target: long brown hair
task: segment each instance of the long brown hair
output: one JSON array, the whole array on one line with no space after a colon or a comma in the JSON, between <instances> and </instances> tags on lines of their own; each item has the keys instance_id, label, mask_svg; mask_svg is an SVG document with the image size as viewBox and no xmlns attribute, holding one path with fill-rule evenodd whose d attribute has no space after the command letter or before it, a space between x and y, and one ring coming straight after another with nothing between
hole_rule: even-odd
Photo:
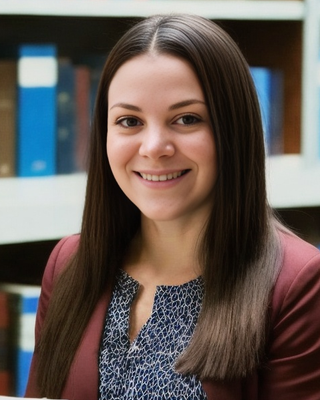
<instances>
[{"instance_id":1,"label":"long brown hair","mask_svg":"<svg viewBox=\"0 0 320 400\"><path fill-rule=\"evenodd\" d=\"M200 80L208 107L217 151L218 176L213 197L214 205L201 242L199 258L203 269L205 292L202 310L194 336L188 348L178 361L177 368L179 372L196 374L200 379L230 379L245 376L260 364L263 358L269 296L277 274L279 262L279 247L274 218L266 197L264 140L258 101L248 66L237 45L218 25L201 17L181 14L150 17L133 26L119 41L109 55L103 71L97 96L91 141L86 198L79 247L75 255L56 284L38 346L38 383L42 395L53 398L60 396L73 358L94 307L104 291L112 286L130 243L140 226L140 212L127 198L120 189L112 174L105 150L107 134L108 89L113 76L121 65L133 57L150 51L178 56L188 61Z\"/></svg>"}]
</instances>

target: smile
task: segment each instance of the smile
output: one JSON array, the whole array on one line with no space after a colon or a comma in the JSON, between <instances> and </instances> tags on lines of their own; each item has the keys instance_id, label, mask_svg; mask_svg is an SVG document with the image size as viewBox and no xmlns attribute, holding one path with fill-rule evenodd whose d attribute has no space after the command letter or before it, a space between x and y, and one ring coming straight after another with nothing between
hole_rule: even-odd
<instances>
[{"instance_id":1,"label":"smile","mask_svg":"<svg viewBox=\"0 0 320 400\"><path fill-rule=\"evenodd\" d=\"M159 175L147 174L143 173L139 173L141 177L145 180L152 181L165 181L175 179L187 173L189 171L187 170L182 170L184 171L175 172L167 174Z\"/></svg>"}]
</instances>

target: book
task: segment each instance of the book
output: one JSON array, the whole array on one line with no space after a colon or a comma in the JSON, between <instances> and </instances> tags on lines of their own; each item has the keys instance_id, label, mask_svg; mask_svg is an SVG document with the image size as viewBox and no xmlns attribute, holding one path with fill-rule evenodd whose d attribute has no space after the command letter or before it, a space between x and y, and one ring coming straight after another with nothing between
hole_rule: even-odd
<instances>
[{"instance_id":1,"label":"book","mask_svg":"<svg viewBox=\"0 0 320 400\"><path fill-rule=\"evenodd\" d=\"M256 88L260 106L266 147L268 155L281 154L283 151L283 131L282 133L283 125L283 78L282 73L280 70L263 67L250 67L251 74Z\"/></svg>"},{"instance_id":2,"label":"book","mask_svg":"<svg viewBox=\"0 0 320 400\"><path fill-rule=\"evenodd\" d=\"M0 177L10 177L15 175L15 160L16 124L16 96L17 74L17 66L16 61L6 60L0 60L0 140Z\"/></svg>"},{"instance_id":3,"label":"book","mask_svg":"<svg viewBox=\"0 0 320 400\"><path fill-rule=\"evenodd\" d=\"M284 82L283 71L279 69L271 69L271 105L270 132L270 138L269 151L271 155L283 154L284 150L283 126L284 104Z\"/></svg>"},{"instance_id":4,"label":"book","mask_svg":"<svg viewBox=\"0 0 320 400\"><path fill-rule=\"evenodd\" d=\"M89 142L90 126L90 101L91 79L91 72L89 67L85 65L77 65L75 68L75 97L76 119L76 134L75 149L76 171L86 171L87 161L87 154Z\"/></svg>"},{"instance_id":5,"label":"book","mask_svg":"<svg viewBox=\"0 0 320 400\"><path fill-rule=\"evenodd\" d=\"M0 284L0 292L4 293L8 296L9 312L9 342L8 351L10 364L9 368L13 378L11 394L17 396L23 396L25 392L34 349L35 341L34 335L36 314L40 292L40 286L36 286L19 284Z\"/></svg>"},{"instance_id":6,"label":"book","mask_svg":"<svg viewBox=\"0 0 320 400\"><path fill-rule=\"evenodd\" d=\"M56 172L56 97L57 75L57 65L56 46L53 44L20 44L18 51L18 107L17 112L18 116L17 145L17 175L21 177L54 175Z\"/></svg>"},{"instance_id":7,"label":"book","mask_svg":"<svg viewBox=\"0 0 320 400\"><path fill-rule=\"evenodd\" d=\"M99 55L91 55L84 58L82 62L90 68L90 119L94 112L95 104L99 85L104 66L106 59L106 55Z\"/></svg>"},{"instance_id":8,"label":"book","mask_svg":"<svg viewBox=\"0 0 320 400\"><path fill-rule=\"evenodd\" d=\"M57 174L67 174L75 171L75 134L76 114L75 99L76 95L75 90L75 69L70 59L66 58L62 58L58 60L58 73L57 96L57 146L56 150Z\"/></svg>"},{"instance_id":9,"label":"book","mask_svg":"<svg viewBox=\"0 0 320 400\"><path fill-rule=\"evenodd\" d=\"M8 354L9 332L9 312L8 299L6 293L0 292L0 394L5 395L10 395L10 375Z\"/></svg>"}]
</instances>

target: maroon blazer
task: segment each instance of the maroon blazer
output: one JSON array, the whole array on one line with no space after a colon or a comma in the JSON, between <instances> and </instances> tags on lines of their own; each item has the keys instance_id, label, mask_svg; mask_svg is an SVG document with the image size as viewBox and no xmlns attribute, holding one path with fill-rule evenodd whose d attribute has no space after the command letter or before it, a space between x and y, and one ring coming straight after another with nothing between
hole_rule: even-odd
<instances>
[{"instance_id":1,"label":"maroon blazer","mask_svg":"<svg viewBox=\"0 0 320 400\"><path fill-rule=\"evenodd\" d=\"M297 237L281 234L284 250L284 259L282 268L274 289L271 305L271 328L267 351L268 361L266 367L257 371L251 376L242 380L220 383L212 381L202 382L209 400L320 400L320 251ZM62 396L63 399L74 400L98 400L98 359L100 340L103 329L106 311L110 300L110 293L105 293L98 304L85 331L71 368ZM43 278L42 289L36 323L36 342L38 341L53 285L56 278L70 256L77 248L79 236L75 235L61 240L50 256ZM26 397L39 397L36 381L36 370L37 358L34 354L26 393Z\"/></svg>"}]
</instances>

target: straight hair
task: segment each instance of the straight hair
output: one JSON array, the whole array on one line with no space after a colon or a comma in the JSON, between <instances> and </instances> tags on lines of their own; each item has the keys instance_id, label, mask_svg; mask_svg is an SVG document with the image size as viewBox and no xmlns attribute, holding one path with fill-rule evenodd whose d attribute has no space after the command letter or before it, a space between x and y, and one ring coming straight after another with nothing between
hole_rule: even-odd
<instances>
[{"instance_id":1,"label":"straight hair","mask_svg":"<svg viewBox=\"0 0 320 400\"><path fill-rule=\"evenodd\" d=\"M140 228L140 211L122 192L112 174L106 153L108 96L110 82L121 65L136 56L149 53L173 55L187 61L193 68L201 84L209 113L216 147L218 175L212 200L213 208L200 239L199 256L205 288L203 303L197 326L189 346L177 361L176 370L184 374L194 374L200 379L227 380L244 377L263 364L268 322L268 306L281 261L280 241L278 235L279 226L267 201L265 175L265 150L259 103L247 63L235 42L215 23L199 16L179 14L150 17L133 26L119 41L109 54L102 75L97 96L91 137L87 187L80 241L76 252L55 285L36 352L38 356L38 384L42 396L54 398L61 395L71 364L85 328L100 297L107 290L112 290L117 272L121 266L131 241Z\"/></svg>"}]
</instances>

